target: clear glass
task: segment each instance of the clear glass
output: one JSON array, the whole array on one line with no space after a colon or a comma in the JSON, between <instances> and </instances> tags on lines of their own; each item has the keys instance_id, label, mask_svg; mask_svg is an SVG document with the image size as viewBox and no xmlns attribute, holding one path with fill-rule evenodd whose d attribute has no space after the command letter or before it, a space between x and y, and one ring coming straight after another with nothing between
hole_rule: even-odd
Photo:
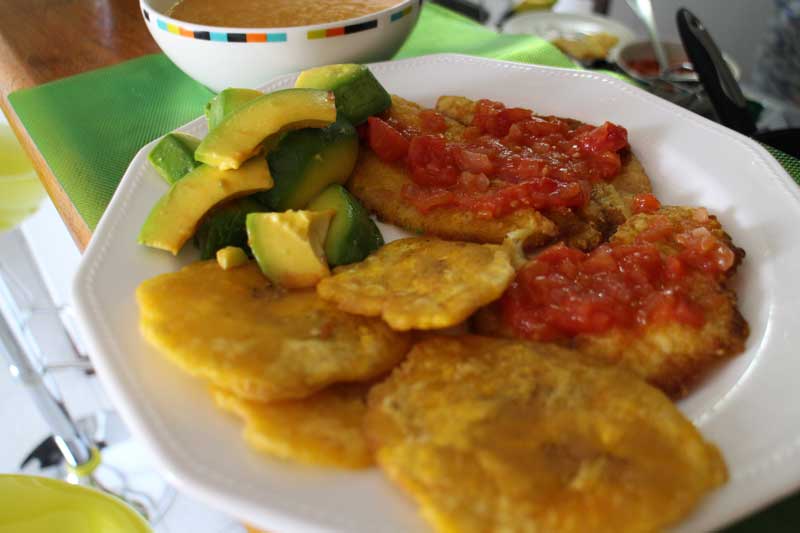
<instances>
[{"instance_id":1,"label":"clear glass","mask_svg":"<svg viewBox=\"0 0 800 533\"><path fill-rule=\"evenodd\" d=\"M0 122L0 232L11 228L36 211L45 193L36 173L7 123Z\"/></svg>"}]
</instances>

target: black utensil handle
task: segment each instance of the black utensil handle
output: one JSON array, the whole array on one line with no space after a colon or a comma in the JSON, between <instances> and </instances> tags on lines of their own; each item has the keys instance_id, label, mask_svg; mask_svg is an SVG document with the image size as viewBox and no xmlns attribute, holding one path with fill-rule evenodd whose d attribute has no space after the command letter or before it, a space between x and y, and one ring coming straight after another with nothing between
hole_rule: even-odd
<instances>
[{"instance_id":1,"label":"black utensil handle","mask_svg":"<svg viewBox=\"0 0 800 533\"><path fill-rule=\"evenodd\" d=\"M756 130L755 123L747 108L747 102L737 82L714 41L700 20L686 8L681 8L677 13L677 25L683 45L699 79L706 91L721 123L746 135L752 135Z\"/></svg>"}]
</instances>

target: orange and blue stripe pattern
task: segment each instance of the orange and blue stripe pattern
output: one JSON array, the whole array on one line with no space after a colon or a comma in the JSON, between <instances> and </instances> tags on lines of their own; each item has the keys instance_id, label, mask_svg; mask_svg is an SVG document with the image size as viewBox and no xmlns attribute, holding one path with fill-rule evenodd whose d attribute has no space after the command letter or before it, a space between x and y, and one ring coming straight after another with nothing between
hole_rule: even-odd
<instances>
[{"instance_id":1,"label":"orange and blue stripe pattern","mask_svg":"<svg viewBox=\"0 0 800 533\"><path fill-rule=\"evenodd\" d=\"M156 17L156 26L160 29L167 32L185 37L215 42L261 43L282 42L287 42L287 34L282 32L272 33L246 33L224 32L202 31L195 31L183 28ZM143 10L143 14L147 22L151 20L150 15L147 10Z\"/></svg>"},{"instance_id":2,"label":"orange and blue stripe pattern","mask_svg":"<svg viewBox=\"0 0 800 533\"><path fill-rule=\"evenodd\" d=\"M335 28L331 28L318 30L314 30L307 32L307 38L310 40L315 39L319 39L351 34L372 29L378 27L378 20L374 19L360 23Z\"/></svg>"}]
</instances>

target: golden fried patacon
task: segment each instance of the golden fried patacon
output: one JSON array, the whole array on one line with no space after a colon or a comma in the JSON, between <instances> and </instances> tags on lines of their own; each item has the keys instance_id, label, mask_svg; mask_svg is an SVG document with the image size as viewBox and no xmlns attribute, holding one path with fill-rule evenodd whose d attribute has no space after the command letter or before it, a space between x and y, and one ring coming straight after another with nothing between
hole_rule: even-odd
<instances>
[{"instance_id":1,"label":"golden fried patacon","mask_svg":"<svg viewBox=\"0 0 800 533\"><path fill-rule=\"evenodd\" d=\"M514 272L508 247L449 241L425 237L417 237L394 241L384 246L362 262L337 268L332 276L321 281L317 286L317 292L322 299L336 305L343 311L366 316L380 316L395 330L448 328L463 321L480 307L498 298L513 278Z\"/></svg>"},{"instance_id":2,"label":"golden fried patacon","mask_svg":"<svg viewBox=\"0 0 800 533\"><path fill-rule=\"evenodd\" d=\"M423 214L403 197L403 189L413 184L404 165L384 162L368 149L362 149L358 162L348 184L349 190L383 221L414 231L446 239L486 243L501 243L508 232L520 229L531 230L526 246L538 246L560 238L576 248L591 249L607 238L630 214L630 203L634 194L650 191L650 182L641 165L629 150L622 153L622 170L611 182L594 184L588 205L579 209L560 208L541 211L531 208L520 208L502 216L485 218L472 211L449 206L442 206ZM437 104L437 110L446 117L445 138L452 141L463 140L465 127L471 122L476 102L462 97L442 96ZM388 113L387 120L410 131L420 131L420 114L425 110L415 103L393 96L393 104ZM581 122L567 119L575 128Z\"/></svg>"},{"instance_id":3,"label":"golden fried patacon","mask_svg":"<svg viewBox=\"0 0 800 533\"><path fill-rule=\"evenodd\" d=\"M686 393L694 383L718 363L743 351L749 332L748 326L738 309L736 294L724 284L744 257L744 252L733 244L716 219L703 208L666 207L653 214L639 214L632 217L618 229L609 243L630 245L636 242L638 237L648 232L653 236L647 241L656 245L665 256L676 256L684 250L683 246L672 238L658 238L666 220L676 225L683 223L705 229L733 252L732 266L720 274L718 279L699 273L687 273L685 284L688 298L702 308L704 322L699 327L674 320L653 322L636 329L615 327L601 333L583 333L559 342L564 346L575 349L586 355L627 368L672 396L680 396ZM496 303L480 310L474 317L473 325L480 334L513 338L517 336L511 327L501 318L501 304Z\"/></svg>"},{"instance_id":4,"label":"golden fried patacon","mask_svg":"<svg viewBox=\"0 0 800 533\"><path fill-rule=\"evenodd\" d=\"M370 149L364 148L359 151L357 164L346 186L368 209L377 214L380 220L414 232L451 240L500 244L509 232L521 229L531 229L531 234L527 242L528 246L537 246L553 240L558 234L556 224L534 209L519 209L505 216L489 219L482 219L476 213L447 207L441 207L423 214L405 200L402 193L403 187L411 183L406 171L402 166L383 162Z\"/></svg>"},{"instance_id":5,"label":"golden fried patacon","mask_svg":"<svg viewBox=\"0 0 800 533\"><path fill-rule=\"evenodd\" d=\"M365 430L379 465L421 505L422 514L440 533L529 532L568 533L615 533L659 531L687 516L707 493L727 481L726 467L716 447L704 441L697 430L662 393L626 371L586 360L557 347L509 340L467 336L433 338L416 345L390 378L370 391Z\"/></svg>"},{"instance_id":6,"label":"golden fried patacon","mask_svg":"<svg viewBox=\"0 0 800 533\"><path fill-rule=\"evenodd\" d=\"M143 282L137 290L140 313L140 328L145 338L169 359L191 374L208 379L212 384L248 399L266 401L306 397L332 383L344 381L364 381L385 373L402 359L410 344L407 336L393 331L380 320L350 315L321 300L313 289L289 291L272 286L254 263L224 272L214 260L192 264L175 273L164 274Z\"/></svg>"},{"instance_id":7,"label":"golden fried patacon","mask_svg":"<svg viewBox=\"0 0 800 533\"><path fill-rule=\"evenodd\" d=\"M363 420L366 412L366 396L370 384L334 384L304 399L265 403L243 399L225 390L212 387L211 392L218 406L241 417L245 423L243 434L247 443L255 449L280 458L312 465L348 468L366 468L374 463L362 431Z\"/></svg>"}]
</instances>

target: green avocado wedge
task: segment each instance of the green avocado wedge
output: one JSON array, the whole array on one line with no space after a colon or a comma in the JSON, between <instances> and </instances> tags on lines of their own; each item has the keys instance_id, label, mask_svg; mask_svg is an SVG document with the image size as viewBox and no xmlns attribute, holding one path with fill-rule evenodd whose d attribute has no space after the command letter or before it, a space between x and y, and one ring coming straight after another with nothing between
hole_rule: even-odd
<instances>
[{"instance_id":1,"label":"green avocado wedge","mask_svg":"<svg viewBox=\"0 0 800 533\"><path fill-rule=\"evenodd\" d=\"M249 213L265 211L265 207L251 196L247 196L224 202L207 213L198 227L194 235L194 243L200 253L200 258L205 260L214 258L218 250L227 247L238 247L249 251L247 244L247 235L245 225L246 218Z\"/></svg>"},{"instance_id":2,"label":"green avocado wedge","mask_svg":"<svg viewBox=\"0 0 800 533\"><path fill-rule=\"evenodd\" d=\"M166 250L176 256L187 240L192 237L200 221L209 210L223 201L269 189L273 184L266 161L262 158L254 158L236 170L225 171L202 164L171 186L151 210L139 233L138 242L146 246Z\"/></svg>"},{"instance_id":3,"label":"green avocado wedge","mask_svg":"<svg viewBox=\"0 0 800 533\"><path fill-rule=\"evenodd\" d=\"M334 210L314 211L295 211L291 210L278 213L252 213L247 216L246 225L249 245L263 274L276 285L287 288L313 287L324 277L330 275L324 252L323 245L331 219L334 214Z\"/></svg>"},{"instance_id":4,"label":"green avocado wedge","mask_svg":"<svg viewBox=\"0 0 800 533\"><path fill-rule=\"evenodd\" d=\"M267 157L275 185L272 189L259 195L259 200L273 211L282 211L290 209L303 209L310 201L331 184L346 182L353 170L358 156L359 145L357 131L348 121L341 119L329 126L322 128L297 130L287 133Z\"/></svg>"},{"instance_id":5,"label":"green avocado wedge","mask_svg":"<svg viewBox=\"0 0 800 533\"><path fill-rule=\"evenodd\" d=\"M250 101L227 115L217 127L210 131L195 151L195 159L222 170L236 169L260 151L262 143L270 137L285 131L304 128L318 128L327 126L336 120L336 110L333 93L324 90L306 89L287 89L263 95Z\"/></svg>"},{"instance_id":6,"label":"green avocado wedge","mask_svg":"<svg viewBox=\"0 0 800 533\"><path fill-rule=\"evenodd\" d=\"M339 116L345 118L355 125L360 125L370 116L380 114L391 106L391 97L366 66L355 64L335 64L309 69L300 73L294 87L303 88L325 89L333 91Z\"/></svg>"},{"instance_id":7,"label":"green avocado wedge","mask_svg":"<svg viewBox=\"0 0 800 533\"><path fill-rule=\"evenodd\" d=\"M169 185L173 184L202 163L194 160L194 153L201 140L191 135L180 132L173 132L165 135L148 154L148 160L155 169L165 180Z\"/></svg>"},{"instance_id":8,"label":"green avocado wedge","mask_svg":"<svg viewBox=\"0 0 800 533\"><path fill-rule=\"evenodd\" d=\"M229 88L222 91L212 98L206 105L204 109L204 113L206 117L209 131L214 129L229 115L237 109L248 103L256 98L263 96L264 93L254 89L234 88Z\"/></svg>"},{"instance_id":9,"label":"green avocado wedge","mask_svg":"<svg viewBox=\"0 0 800 533\"><path fill-rule=\"evenodd\" d=\"M332 209L336 212L330 225L324 244L325 253L330 266L344 265L361 261L384 244L383 238L376 224L370 217L368 211L341 185L335 184L328 187L307 206L310 211L321 211Z\"/></svg>"}]
</instances>

